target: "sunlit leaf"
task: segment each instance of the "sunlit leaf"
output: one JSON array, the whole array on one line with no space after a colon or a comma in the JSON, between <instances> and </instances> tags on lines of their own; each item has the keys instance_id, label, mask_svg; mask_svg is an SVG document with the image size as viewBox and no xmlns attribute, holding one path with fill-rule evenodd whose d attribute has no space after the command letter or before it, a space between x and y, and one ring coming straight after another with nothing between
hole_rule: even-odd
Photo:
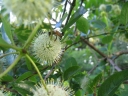
<instances>
[{"instance_id":1,"label":"sunlit leaf","mask_svg":"<svg viewBox=\"0 0 128 96\"><path fill-rule=\"evenodd\" d=\"M87 33L89 28L89 24L87 20L83 17L81 17L77 20L76 24L77 28L84 33Z\"/></svg>"},{"instance_id":2,"label":"sunlit leaf","mask_svg":"<svg viewBox=\"0 0 128 96\"><path fill-rule=\"evenodd\" d=\"M62 32L64 32L73 24L86 12L85 8L83 6L81 7L73 14L68 23L62 30Z\"/></svg>"},{"instance_id":3,"label":"sunlit leaf","mask_svg":"<svg viewBox=\"0 0 128 96\"><path fill-rule=\"evenodd\" d=\"M11 42L12 43L14 43L12 36L11 27L10 22L6 19L8 19L7 16L3 16L5 17L2 17L2 24L3 22L4 29L7 35Z\"/></svg>"},{"instance_id":4,"label":"sunlit leaf","mask_svg":"<svg viewBox=\"0 0 128 96\"><path fill-rule=\"evenodd\" d=\"M0 37L0 47L10 48L11 45L7 43L7 42L3 40L1 36Z\"/></svg>"},{"instance_id":5,"label":"sunlit leaf","mask_svg":"<svg viewBox=\"0 0 128 96\"><path fill-rule=\"evenodd\" d=\"M110 43L112 41L113 37L110 35L111 36L106 36L102 38L102 43L107 44L105 43Z\"/></svg>"}]
</instances>

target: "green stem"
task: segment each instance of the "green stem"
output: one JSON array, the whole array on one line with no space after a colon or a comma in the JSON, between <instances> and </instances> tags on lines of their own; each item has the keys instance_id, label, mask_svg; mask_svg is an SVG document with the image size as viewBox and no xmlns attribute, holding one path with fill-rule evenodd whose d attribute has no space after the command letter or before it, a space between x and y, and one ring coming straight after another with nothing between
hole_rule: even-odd
<instances>
[{"instance_id":1,"label":"green stem","mask_svg":"<svg viewBox=\"0 0 128 96\"><path fill-rule=\"evenodd\" d=\"M9 47L18 51L21 51L21 48L17 48L19 47L12 45Z\"/></svg>"},{"instance_id":2,"label":"green stem","mask_svg":"<svg viewBox=\"0 0 128 96\"><path fill-rule=\"evenodd\" d=\"M40 24L37 24L36 26L30 35L23 47L23 49L26 49L31 42L35 35L40 26Z\"/></svg>"},{"instance_id":3,"label":"green stem","mask_svg":"<svg viewBox=\"0 0 128 96\"><path fill-rule=\"evenodd\" d=\"M0 78L1 78L5 75L15 66L22 56L23 55L19 55L15 60L4 72L0 74Z\"/></svg>"},{"instance_id":4,"label":"green stem","mask_svg":"<svg viewBox=\"0 0 128 96\"><path fill-rule=\"evenodd\" d=\"M27 53L26 56L30 61L34 67L38 74L41 80L43 85L47 92L48 94L48 90L44 81L40 72L38 68L34 62Z\"/></svg>"}]
</instances>

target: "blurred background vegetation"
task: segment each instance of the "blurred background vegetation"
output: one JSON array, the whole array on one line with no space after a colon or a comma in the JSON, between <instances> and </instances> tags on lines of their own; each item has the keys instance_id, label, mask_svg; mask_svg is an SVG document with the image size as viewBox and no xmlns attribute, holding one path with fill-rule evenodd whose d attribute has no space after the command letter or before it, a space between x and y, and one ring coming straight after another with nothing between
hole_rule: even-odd
<instances>
[{"instance_id":1,"label":"blurred background vegetation","mask_svg":"<svg viewBox=\"0 0 128 96\"><path fill-rule=\"evenodd\" d=\"M47 64L41 65L32 54L31 47L31 43L28 48L24 50L27 52L35 63L41 73L42 77L46 80L52 78L55 80L59 80L63 82L64 86L70 86L74 91L74 96L127 96L128 92L128 42L128 0L60 0L55 5L52 11L54 13L49 13L49 17L46 17L42 25L37 29L37 35L41 28L48 31L52 31L54 29L58 29L62 32L62 36L61 40L63 48L63 52L60 60L57 64L53 63L52 65ZM0 83L0 89L5 93L9 91L8 96L26 96L26 94L32 95L29 88L34 88L34 85L41 81L35 69L31 63L25 55L23 55L14 67L5 75L0 78L1 82ZM2 74L15 60L18 55L20 54L15 52L20 52L11 46L13 46L10 39L11 35L16 47L17 47L22 49L25 43L28 39L31 34L32 34L33 28L24 27L24 25L15 25L14 22L8 22L9 16L5 17L1 16L1 21L0 44L0 73ZM47 18L50 18L51 24L47 23ZM37 24L32 24L33 27ZM21 53L26 54L22 51Z\"/></svg>"}]
</instances>

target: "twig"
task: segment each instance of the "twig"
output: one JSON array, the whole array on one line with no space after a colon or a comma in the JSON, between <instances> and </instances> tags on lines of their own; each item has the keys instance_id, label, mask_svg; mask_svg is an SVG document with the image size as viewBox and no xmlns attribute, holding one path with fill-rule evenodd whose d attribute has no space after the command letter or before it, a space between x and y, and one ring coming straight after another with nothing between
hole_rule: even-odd
<instances>
[{"instance_id":1,"label":"twig","mask_svg":"<svg viewBox=\"0 0 128 96\"><path fill-rule=\"evenodd\" d=\"M113 33L109 32L111 33L104 33L96 35L90 36L85 39L88 39L94 37L105 35L111 34L115 34ZM119 32L114 32L117 33Z\"/></svg>"},{"instance_id":2,"label":"twig","mask_svg":"<svg viewBox=\"0 0 128 96\"><path fill-rule=\"evenodd\" d=\"M68 23L70 16L75 5L76 1L77 0L73 0L73 1L70 7L69 13L67 17L65 25Z\"/></svg>"},{"instance_id":3,"label":"twig","mask_svg":"<svg viewBox=\"0 0 128 96\"><path fill-rule=\"evenodd\" d=\"M0 58L2 58L8 55L15 54L20 54L17 52L11 52L13 53L2 54L4 55L0 56Z\"/></svg>"},{"instance_id":4,"label":"twig","mask_svg":"<svg viewBox=\"0 0 128 96\"><path fill-rule=\"evenodd\" d=\"M65 13L68 0L66 0L65 3L64 10L62 16L63 17Z\"/></svg>"},{"instance_id":5,"label":"twig","mask_svg":"<svg viewBox=\"0 0 128 96\"><path fill-rule=\"evenodd\" d=\"M114 60L121 56L121 55L128 54L128 50L126 51L121 51L116 53L113 57L114 57L113 60Z\"/></svg>"},{"instance_id":6,"label":"twig","mask_svg":"<svg viewBox=\"0 0 128 96\"><path fill-rule=\"evenodd\" d=\"M107 60L117 71L121 71L121 70L114 62L114 61L109 58L107 58Z\"/></svg>"},{"instance_id":7,"label":"twig","mask_svg":"<svg viewBox=\"0 0 128 96\"><path fill-rule=\"evenodd\" d=\"M105 60L113 66L114 66L114 67L117 71L121 71L121 69L109 58L103 53L94 46L92 45L86 40L82 37L81 36L81 40L83 40L83 42L84 42L90 47L98 53L103 57L105 58Z\"/></svg>"},{"instance_id":8,"label":"twig","mask_svg":"<svg viewBox=\"0 0 128 96\"><path fill-rule=\"evenodd\" d=\"M94 66L88 73L90 75L98 66L98 64Z\"/></svg>"},{"instance_id":9,"label":"twig","mask_svg":"<svg viewBox=\"0 0 128 96\"><path fill-rule=\"evenodd\" d=\"M76 42L66 47L65 46L65 50L66 50L73 46L74 45L78 44L80 41Z\"/></svg>"},{"instance_id":10,"label":"twig","mask_svg":"<svg viewBox=\"0 0 128 96\"><path fill-rule=\"evenodd\" d=\"M47 78L53 73L55 66L55 64L54 64L51 69L45 77L44 80L46 81Z\"/></svg>"},{"instance_id":11,"label":"twig","mask_svg":"<svg viewBox=\"0 0 128 96\"><path fill-rule=\"evenodd\" d=\"M83 38L85 39L88 39L94 37L95 37L103 35L112 34L114 33L103 33L101 34L95 35L87 37ZM66 50L72 46L80 42L80 41L77 42L72 44L66 47L65 50Z\"/></svg>"},{"instance_id":12,"label":"twig","mask_svg":"<svg viewBox=\"0 0 128 96\"><path fill-rule=\"evenodd\" d=\"M100 51L94 46L91 44L86 40L82 37L81 36L81 40L83 40L87 45L93 49L103 57L106 58L108 57Z\"/></svg>"},{"instance_id":13,"label":"twig","mask_svg":"<svg viewBox=\"0 0 128 96\"><path fill-rule=\"evenodd\" d=\"M80 6L82 6L84 0L81 0L81 2Z\"/></svg>"}]
</instances>

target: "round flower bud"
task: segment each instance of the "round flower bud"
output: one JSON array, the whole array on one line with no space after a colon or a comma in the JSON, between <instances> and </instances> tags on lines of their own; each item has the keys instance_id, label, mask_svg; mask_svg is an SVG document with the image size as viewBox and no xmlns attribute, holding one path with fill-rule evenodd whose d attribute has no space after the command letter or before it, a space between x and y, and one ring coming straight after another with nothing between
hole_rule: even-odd
<instances>
[{"instance_id":1,"label":"round flower bud","mask_svg":"<svg viewBox=\"0 0 128 96\"><path fill-rule=\"evenodd\" d=\"M101 4L99 8L100 11L106 11L106 5L105 4Z\"/></svg>"},{"instance_id":2,"label":"round flower bud","mask_svg":"<svg viewBox=\"0 0 128 96\"><path fill-rule=\"evenodd\" d=\"M95 43L95 40L93 38L89 38L89 42L93 44Z\"/></svg>"},{"instance_id":3,"label":"round flower bud","mask_svg":"<svg viewBox=\"0 0 128 96\"><path fill-rule=\"evenodd\" d=\"M58 82L56 83L53 82L55 81L52 81L46 85L48 92L47 92L44 87L40 82L39 86L37 85L36 84L36 89L34 90L35 89L31 89L31 90L33 94L33 96L72 96L73 95L73 91L68 87L66 87L62 86L62 84Z\"/></svg>"},{"instance_id":4,"label":"round flower bud","mask_svg":"<svg viewBox=\"0 0 128 96\"><path fill-rule=\"evenodd\" d=\"M49 33L47 32L44 33L40 34L34 39L32 46L33 52L36 58L39 58L37 59L41 62L39 63L43 63L43 64L47 62L47 63L51 65L51 64L55 62L56 64L60 58L60 56L62 52L61 47L61 43L59 37L55 35L49 35Z\"/></svg>"},{"instance_id":5,"label":"round flower bud","mask_svg":"<svg viewBox=\"0 0 128 96\"><path fill-rule=\"evenodd\" d=\"M121 13L121 9L119 5L113 5L112 8L114 12L116 15L120 15Z\"/></svg>"},{"instance_id":6,"label":"round flower bud","mask_svg":"<svg viewBox=\"0 0 128 96\"><path fill-rule=\"evenodd\" d=\"M103 11L99 14L103 17L105 16L106 17L108 15L107 12Z\"/></svg>"},{"instance_id":7,"label":"round flower bud","mask_svg":"<svg viewBox=\"0 0 128 96\"><path fill-rule=\"evenodd\" d=\"M38 21L36 22L41 23L42 20L44 19L48 12L50 12L53 6L54 0L37 0L39 1L35 0L2 0L2 3L3 7L7 10L4 12L4 16L5 15L11 12L16 16L17 20L18 23L21 24L29 25L30 24L34 21L34 22Z\"/></svg>"}]
</instances>

